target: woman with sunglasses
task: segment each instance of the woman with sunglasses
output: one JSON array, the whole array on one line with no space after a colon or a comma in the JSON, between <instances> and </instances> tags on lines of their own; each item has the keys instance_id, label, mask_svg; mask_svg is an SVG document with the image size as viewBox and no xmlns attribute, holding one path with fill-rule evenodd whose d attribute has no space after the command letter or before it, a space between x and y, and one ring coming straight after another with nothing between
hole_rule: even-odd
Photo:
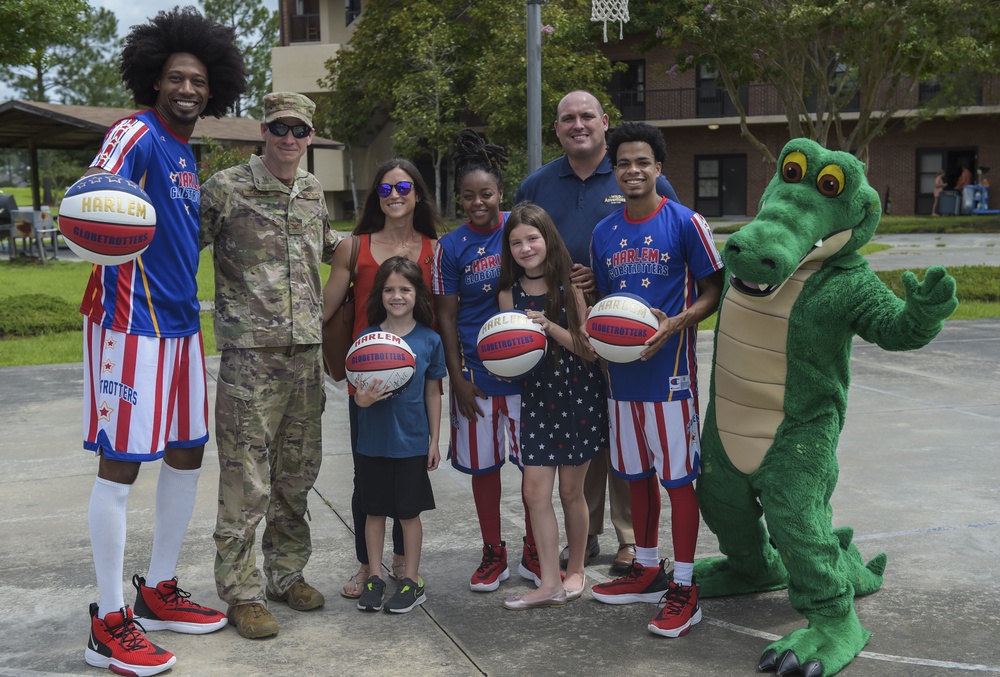
<instances>
[{"instance_id":1,"label":"woman with sunglasses","mask_svg":"<svg viewBox=\"0 0 1000 677\"><path fill-rule=\"evenodd\" d=\"M419 171L408 159L395 158L381 164L377 169L353 234L359 240L356 268L350 271L352 242L345 241L336 249L331 265L331 273L324 289L324 324L346 298L353 271L356 315L351 336L357 337L368 325L365 308L379 265L393 256L404 256L417 263L427 284L431 285L431 264L438 229L441 223L439 212ZM360 565L358 572L347 581L341 592L344 597L355 599L360 597L364 583L370 575L378 575L381 563L368 563L365 535L366 516L360 507L356 473L352 509L355 531L356 555ZM404 551L401 525L395 521L393 528L393 559L389 577L398 580L404 573ZM358 409L352 397L349 405L352 453L357 454Z\"/></svg>"}]
</instances>

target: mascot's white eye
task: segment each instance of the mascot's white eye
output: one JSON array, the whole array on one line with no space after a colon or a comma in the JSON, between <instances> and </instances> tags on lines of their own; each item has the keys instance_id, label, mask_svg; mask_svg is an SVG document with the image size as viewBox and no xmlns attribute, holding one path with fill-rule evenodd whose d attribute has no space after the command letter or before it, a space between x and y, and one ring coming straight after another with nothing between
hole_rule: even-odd
<instances>
[{"instance_id":1,"label":"mascot's white eye","mask_svg":"<svg viewBox=\"0 0 1000 677\"><path fill-rule=\"evenodd\" d=\"M828 197L835 197L841 194L845 185L845 176L843 171L839 166L831 164L824 167L820 172L817 181L817 187L820 193Z\"/></svg>"},{"instance_id":2,"label":"mascot's white eye","mask_svg":"<svg viewBox=\"0 0 1000 677\"><path fill-rule=\"evenodd\" d=\"M784 160L782 166L782 176L785 181L789 183L797 183L801 181L807 169L807 160L805 155L797 150L788 154Z\"/></svg>"}]
</instances>

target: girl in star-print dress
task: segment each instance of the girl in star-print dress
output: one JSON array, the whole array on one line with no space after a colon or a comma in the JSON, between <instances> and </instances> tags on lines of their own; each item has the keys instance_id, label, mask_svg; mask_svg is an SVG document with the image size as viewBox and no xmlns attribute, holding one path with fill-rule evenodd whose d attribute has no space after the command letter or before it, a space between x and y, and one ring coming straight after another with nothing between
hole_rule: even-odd
<instances>
[{"instance_id":1,"label":"girl in star-print dress","mask_svg":"<svg viewBox=\"0 0 1000 677\"><path fill-rule=\"evenodd\" d=\"M515 609L562 605L582 595L585 586L584 555L588 531L589 513L582 489L589 462L606 443L607 427L603 376L595 353L581 332L587 304L584 294L570 283L572 260L549 215L539 206L527 202L516 205L505 223L498 298L501 310L521 309L548 334L549 352L541 365L523 380L521 407L521 460L524 468L522 493L532 522L541 569L541 586L535 591L504 601L506 608ZM559 534L551 497L557 472L570 552L564 581L560 580L558 556Z\"/></svg>"}]
</instances>

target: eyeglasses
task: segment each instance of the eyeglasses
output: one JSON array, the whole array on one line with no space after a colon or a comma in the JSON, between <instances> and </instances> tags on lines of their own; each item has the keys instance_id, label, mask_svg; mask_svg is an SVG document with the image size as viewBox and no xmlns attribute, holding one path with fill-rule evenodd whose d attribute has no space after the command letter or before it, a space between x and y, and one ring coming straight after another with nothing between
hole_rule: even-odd
<instances>
[{"instance_id":1,"label":"eyeglasses","mask_svg":"<svg viewBox=\"0 0 1000 677\"><path fill-rule=\"evenodd\" d=\"M266 125L269 131L274 135L280 137L284 137L290 130L295 138L302 139L308 136L312 129L309 125L305 124L289 125L279 122L271 122Z\"/></svg>"},{"instance_id":2,"label":"eyeglasses","mask_svg":"<svg viewBox=\"0 0 1000 677\"><path fill-rule=\"evenodd\" d=\"M413 183L409 181L401 181L394 184L382 183L376 186L376 191L380 198L386 198L390 196L393 189L395 189L398 195L402 197L408 195L412 189Z\"/></svg>"}]
</instances>

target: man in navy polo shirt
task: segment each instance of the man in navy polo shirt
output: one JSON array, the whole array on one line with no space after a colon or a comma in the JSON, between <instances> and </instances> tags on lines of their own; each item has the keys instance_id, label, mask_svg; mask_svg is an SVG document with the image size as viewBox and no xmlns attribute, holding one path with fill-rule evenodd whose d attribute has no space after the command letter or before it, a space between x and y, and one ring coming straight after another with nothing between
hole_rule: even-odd
<instances>
[{"instance_id":1,"label":"man in navy polo shirt","mask_svg":"<svg viewBox=\"0 0 1000 677\"><path fill-rule=\"evenodd\" d=\"M585 292L593 292L595 287L589 252L591 237L595 224L624 205L625 199L616 180L606 146L606 134L610 121L598 99L587 91L572 91L559 102L554 128L565 155L544 165L525 179L517 191L515 202L529 200L543 207L552 218L564 241L574 262L571 280ZM635 554L628 483L609 472L608 455L606 450L593 459L586 475L585 494L590 513L589 535L585 557L587 563L599 553L598 535L603 533L606 486L611 486L611 517L619 542L619 549L612 566L612 572L622 572L631 564ZM662 174L656 182L656 193L678 202L675 192ZM564 563L569 555L564 548L560 558Z\"/></svg>"}]
</instances>

